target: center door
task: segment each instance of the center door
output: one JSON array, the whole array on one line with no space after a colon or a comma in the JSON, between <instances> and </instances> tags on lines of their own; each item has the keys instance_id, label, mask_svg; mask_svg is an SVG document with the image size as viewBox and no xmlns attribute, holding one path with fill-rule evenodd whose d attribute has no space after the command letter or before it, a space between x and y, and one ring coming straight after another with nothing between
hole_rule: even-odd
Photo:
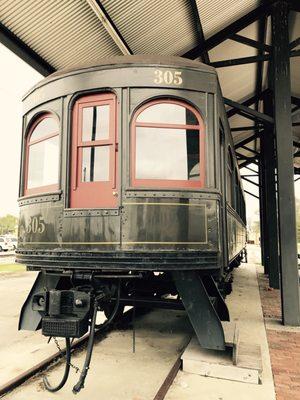
<instances>
[{"instance_id":1,"label":"center door","mask_svg":"<svg viewBox=\"0 0 300 400\"><path fill-rule=\"evenodd\" d=\"M71 208L115 208L118 206L117 179L116 173L117 167L117 159L116 155L117 149L116 126L116 98L114 94L109 93L85 96L81 98L75 103L73 111L71 176L70 205Z\"/></svg>"}]
</instances>

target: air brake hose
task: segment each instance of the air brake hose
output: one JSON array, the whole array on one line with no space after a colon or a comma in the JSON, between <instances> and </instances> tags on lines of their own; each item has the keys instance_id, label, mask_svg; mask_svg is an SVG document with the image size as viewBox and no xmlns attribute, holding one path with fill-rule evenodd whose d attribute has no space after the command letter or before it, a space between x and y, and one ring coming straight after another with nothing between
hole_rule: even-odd
<instances>
[{"instance_id":1,"label":"air brake hose","mask_svg":"<svg viewBox=\"0 0 300 400\"><path fill-rule=\"evenodd\" d=\"M97 305L98 307L97 301L95 301L92 319L90 328L90 332L88 342L87 348L86 357L82 371L80 375L80 377L76 385L75 384L72 391L75 394L79 393L82 388L84 388L84 385L85 381L88 371L91 359L94 342L95 327L96 323L97 309Z\"/></svg>"},{"instance_id":2,"label":"air brake hose","mask_svg":"<svg viewBox=\"0 0 300 400\"><path fill-rule=\"evenodd\" d=\"M46 389L50 392L55 392L61 389L65 384L68 378L70 369L71 355L71 349L70 338L66 338L65 340L66 344L66 361L64 374L62 379L60 383L56 386L55 387L51 386L46 376L43 377L43 381Z\"/></svg>"},{"instance_id":3,"label":"air brake hose","mask_svg":"<svg viewBox=\"0 0 300 400\"><path fill-rule=\"evenodd\" d=\"M87 348L86 357L82 371L79 379L77 383L73 388L73 393L76 394L84 387L85 380L88 372L92 354L94 342L95 329L99 330L103 329L112 322L115 317L117 313L120 301L120 289L121 285L119 279L117 297L116 301L115 306L111 315L103 324L97 325L96 324L97 311L99 298L96 297L95 301L94 306L93 314L91 323L90 332ZM102 298L102 296L99 297Z\"/></svg>"}]
</instances>

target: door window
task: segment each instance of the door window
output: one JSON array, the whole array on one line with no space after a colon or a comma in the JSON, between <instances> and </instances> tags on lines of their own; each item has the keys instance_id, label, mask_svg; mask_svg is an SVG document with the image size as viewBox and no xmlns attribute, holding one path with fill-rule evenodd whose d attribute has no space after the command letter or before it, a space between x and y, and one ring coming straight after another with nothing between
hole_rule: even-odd
<instances>
[{"instance_id":1,"label":"door window","mask_svg":"<svg viewBox=\"0 0 300 400\"><path fill-rule=\"evenodd\" d=\"M73 111L72 150L71 188L70 207L82 208L117 207L116 188L116 152L117 148L116 137L116 126L115 119L116 115L115 106L115 96L112 94L98 94L80 98L75 104Z\"/></svg>"}]
</instances>

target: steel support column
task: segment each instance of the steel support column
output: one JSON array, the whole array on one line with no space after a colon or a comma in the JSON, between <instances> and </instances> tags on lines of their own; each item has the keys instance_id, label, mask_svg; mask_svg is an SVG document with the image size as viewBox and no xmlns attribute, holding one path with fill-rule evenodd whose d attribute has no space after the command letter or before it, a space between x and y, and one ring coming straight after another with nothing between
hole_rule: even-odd
<instances>
[{"instance_id":1,"label":"steel support column","mask_svg":"<svg viewBox=\"0 0 300 400\"><path fill-rule=\"evenodd\" d=\"M265 180L264 167L263 162L261 156L259 159L258 169L259 181L259 201L260 223L260 235L261 257L261 261L264 268L264 274L268 275L269 271L268 268L268 264L266 261L266 256L265 249L267 241L267 237L266 237L264 228L266 224L265 215L265 211L266 207L265 202Z\"/></svg>"},{"instance_id":2,"label":"steel support column","mask_svg":"<svg viewBox=\"0 0 300 400\"><path fill-rule=\"evenodd\" d=\"M300 305L299 282L297 258L296 223L294 184L293 177L294 173L293 158L293 143L291 113L291 92L290 71L289 48L289 35L288 24L289 4L285 1L278 1L272 7L271 19L272 23L273 69L274 113L276 136L277 163L278 183L278 198L280 245L281 277L282 315L284 325L291 325L295 326L300 325Z\"/></svg>"},{"instance_id":3,"label":"steel support column","mask_svg":"<svg viewBox=\"0 0 300 400\"><path fill-rule=\"evenodd\" d=\"M264 258L265 264L269 277L269 286L278 289L280 288L280 276L279 272L280 268L279 262L278 239L277 205L276 192L276 183L275 179L276 171L276 160L275 147L274 128L270 125L265 125L263 133L261 137L261 158L263 166L264 182L264 235L266 239L264 247ZM272 97L271 93L267 92L263 99L264 113L272 116L273 112Z\"/></svg>"}]
</instances>

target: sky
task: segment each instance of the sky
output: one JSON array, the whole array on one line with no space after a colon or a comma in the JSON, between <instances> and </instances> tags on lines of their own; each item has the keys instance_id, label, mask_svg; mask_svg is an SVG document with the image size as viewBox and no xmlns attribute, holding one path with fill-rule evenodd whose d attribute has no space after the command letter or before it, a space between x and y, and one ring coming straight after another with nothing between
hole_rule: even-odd
<instances>
[{"instance_id":1,"label":"sky","mask_svg":"<svg viewBox=\"0 0 300 400\"><path fill-rule=\"evenodd\" d=\"M22 96L43 77L37 72L4 46L0 44L0 102L1 134L2 140L0 148L0 179L1 185L0 208L0 216L8 214L18 215L18 206L17 202L18 194L21 142L22 112ZM257 220L259 207L258 200L246 194L247 218L251 221ZM253 185L244 181L244 189L257 195L257 188ZM300 181L298 181L295 188L297 197L300 197Z\"/></svg>"},{"instance_id":2,"label":"sky","mask_svg":"<svg viewBox=\"0 0 300 400\"><path fill-rule=\"evenodd\" d=\"M42 76L13 53L0 43L0 111L1 125L0 167L0 180L1 184L0 207L0 216L8 214L18 215L18 206L17 201L18 195L19 175L22 128L22 96L36 83L43 78Z\"/></svg>"}]
</instances>

